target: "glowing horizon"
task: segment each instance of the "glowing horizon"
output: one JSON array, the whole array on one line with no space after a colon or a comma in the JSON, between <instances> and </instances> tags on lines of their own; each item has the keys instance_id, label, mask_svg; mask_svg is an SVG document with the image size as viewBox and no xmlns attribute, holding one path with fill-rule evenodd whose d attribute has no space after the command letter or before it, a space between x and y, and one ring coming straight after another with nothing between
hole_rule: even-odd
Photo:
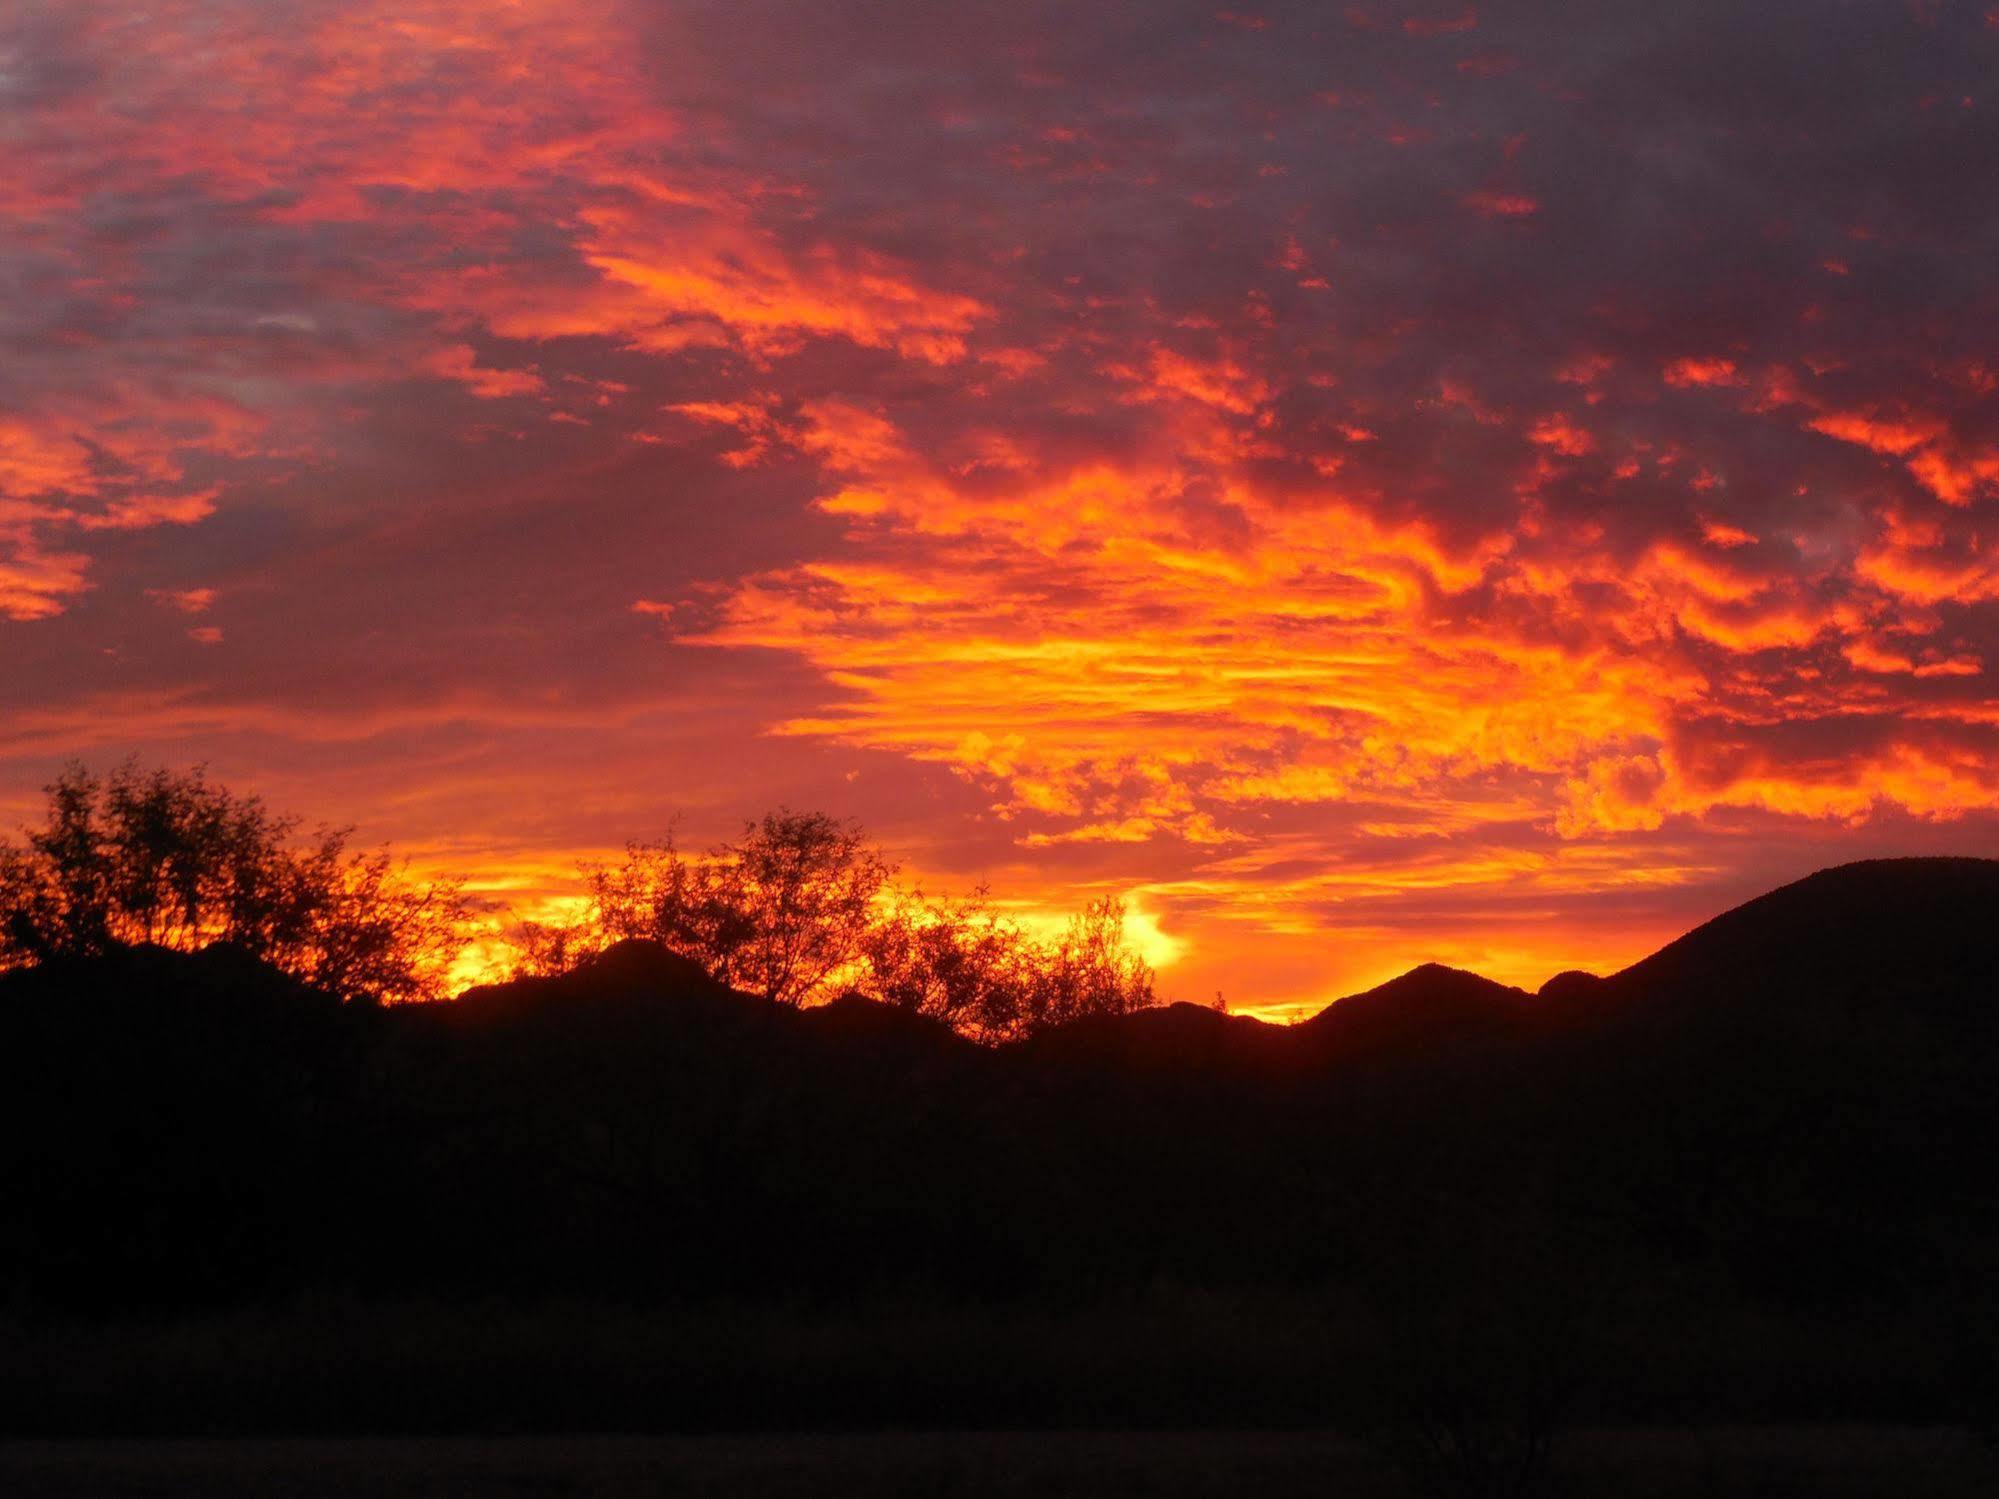
<instances>
[{"instance_id":1,"label":"glowing horizon","mask_svg":"<svg viewBox=\"0 0 1999 1499\"><path fill-rule=\"evenodd\" d=\"M0 822L21 822L63 759L205 762L228 784L398 846L530 915L572 890L572 865L682 822L697 845L782 802L859 819L926 888L990 887L1034 921L1121 892L1168 996L1293 1015L1432 959L1531 987L1563 968L1616 969L1748 895L1848 858L1999 850L1999 315L1992 280L1999 18L1983 4L1600 6L1580 20L1531 5L936 7L744 0L574 7L549 0L31 0L0 25L0 338Z\"/></svg>"}]
</instances>

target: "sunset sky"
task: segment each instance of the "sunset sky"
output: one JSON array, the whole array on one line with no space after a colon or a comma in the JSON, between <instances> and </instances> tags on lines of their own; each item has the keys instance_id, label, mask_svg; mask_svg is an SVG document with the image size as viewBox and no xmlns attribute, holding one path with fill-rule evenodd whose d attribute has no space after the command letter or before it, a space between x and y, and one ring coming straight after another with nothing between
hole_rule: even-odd
<instances>
[{"instance_id":1,"label":"sunset sky","mask_svg":"<svg viewBox=\"0 0 1999 1499\"><path fill-rule=\"evenodd\" d=\"M1431 958L1533 986L1563 967L1614 968L1747 895L1828 864L1882 853L1999 851L1999 11L1941 0L1477 4L910 3L906 0L11 0L0 21L0 823L25 821L63 760L205 763L226 784L395 845L529 914L570 889L573 863L668 825L698 844L779 803L857 817L933 892L984 880L1030 917L1125 893L1167 995L1292 1014Z\"/></svg>"}]
</instances>

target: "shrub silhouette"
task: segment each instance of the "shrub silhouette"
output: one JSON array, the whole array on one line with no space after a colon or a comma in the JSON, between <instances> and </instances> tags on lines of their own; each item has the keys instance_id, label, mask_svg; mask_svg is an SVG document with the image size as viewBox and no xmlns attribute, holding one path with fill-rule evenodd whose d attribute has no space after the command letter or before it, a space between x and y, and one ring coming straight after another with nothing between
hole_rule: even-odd
<instances>
[{"instance_id":1,"label":"shrub silhouette","mask_svg":"<svg viewBox=\"0 0 1999 1499\"><path fill-rule=\"evenodd\" d=\"M305 835L299 818L271 813L257 797L241 797L207 779L204 771L145 770L129 761L102 779L73 763L48 788L45 821L19 844L0 839L0 968L101 955L136 945L195 951L218 943L236 947L315 987L346 998L376 1002L439 998L466 916L465 902L455 882L418 883L407 878L386 853L349 853L346 830L321 827Z\"/></svg>"}]
</instances>

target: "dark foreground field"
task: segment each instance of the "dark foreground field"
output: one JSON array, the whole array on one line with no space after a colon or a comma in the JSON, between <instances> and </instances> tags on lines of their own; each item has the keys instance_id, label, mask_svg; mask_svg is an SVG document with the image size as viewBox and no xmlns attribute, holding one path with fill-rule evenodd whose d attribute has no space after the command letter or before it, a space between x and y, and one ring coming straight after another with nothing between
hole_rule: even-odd
<instances>
[{"instance_id":1,"label":"dark foreground field","mask_svg":"<svg viewBox=\"0 0 1999 1499\"><path fill-rule=\"evenodd\" d=\"M237 952L139 949L0 975L0 1442L0 1494L853 1493L1552 1496L1999 1494L1990 1440L1999 1429L1998 954L1999 860L1848 865L1751 901L1616 976L1565 975L1534 995L1427 966L1287 1030L1182 1004L991 1048L862 997L799 1011L730 990L663 946L629 943L563 978L522 980L433 1006L344 1006Z\"/></svg>"},{"instance_id":2,"label":"dark foreground field","mask_svg":"<svg viewBox=\"0 0 1999 1499\"><path fill-rule=\"evenodd\" d=\"M26 1443L0 1448L0 1493L80 1499L188 1499L240 1495L271 1499L475 1495L485 1499L560 1496L754 1495L761 1499L816 1499L820 1496L1013 1496L1017 1499L1184 1499L1212 1495L1255 1495L1262 1499L1393 1499L1417 1492L1362 1444L1314 1433L966 1433L573 1438ZM1583 1432L1564 1447L1549 1492L1581 1499L1771 1499L1893 1495L1900 1499L1981 1499L1999 1490L1999 1465L1991 1450L1952 1430L1884 1427Z\"/></svg>"}]
</instances>

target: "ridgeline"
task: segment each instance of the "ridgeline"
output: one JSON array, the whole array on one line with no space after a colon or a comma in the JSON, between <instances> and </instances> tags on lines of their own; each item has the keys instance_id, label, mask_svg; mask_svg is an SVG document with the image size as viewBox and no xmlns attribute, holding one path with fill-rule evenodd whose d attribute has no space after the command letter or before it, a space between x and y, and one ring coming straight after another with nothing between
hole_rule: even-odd
<instances>
[{"instance_id":1,"label":"ridgeline","mask_svg":"<svg viewBox=\"0 0 1999 1499\"><path fill-rule=\"evenodd\" d=\"M1750 901L1614 976L1563 975L1535 995L1430 965L1284 1029L1183 1004L1086 1020L998 1048L856 996L801 1010L729 990L663 947L627 941L565 976L522 979L421 1006L343 1005L236 952L135 949L0 974L0 1302L15 1333L0 1361L0 1424L18 1431L834 1423L1340 1420L1426 1358L1561 1382L1604 1417L1989 1419L1999 1215L1990 1166L1999 1145L1998 861L1922 859L1848 864ZM159 1328L225 1328L197 1346Z\"/></svg>"}]
</instances>

